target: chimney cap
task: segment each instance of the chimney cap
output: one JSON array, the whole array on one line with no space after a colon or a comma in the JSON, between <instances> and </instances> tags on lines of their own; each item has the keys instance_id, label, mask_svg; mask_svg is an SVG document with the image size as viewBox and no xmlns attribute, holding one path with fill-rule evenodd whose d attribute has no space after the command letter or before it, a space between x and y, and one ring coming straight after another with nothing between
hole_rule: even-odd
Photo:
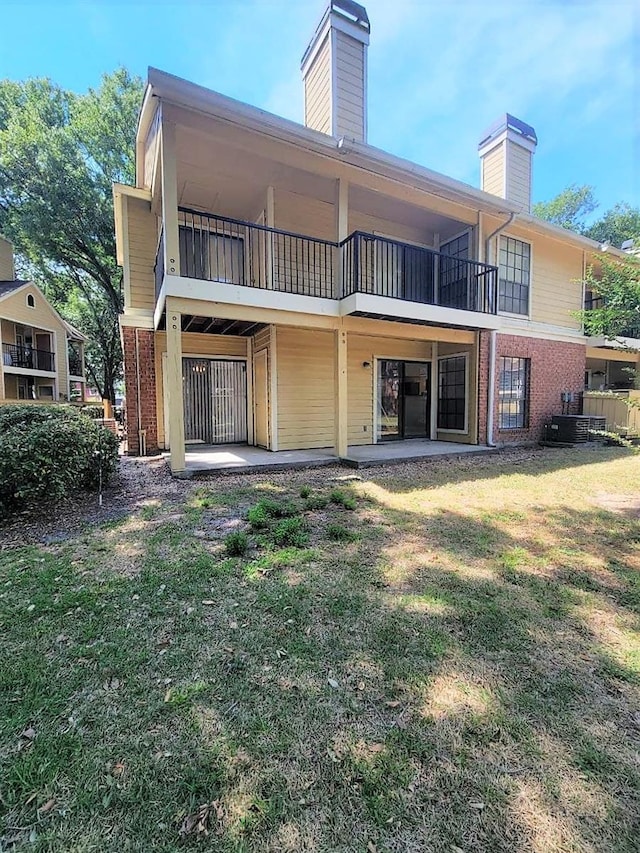
<instances>
[{"instance_id":1,"label":"chimney cap","mask_svg":"<svg viewBox=\"0 0 640 853\"><path fill-rule=\"evenodd\" d=\"M370 34L370 22L365 7L351 0L331 0L324 12L304 53L301 63L303 68L330 19L334 16L348 27L353 35L368 44L368 38Z\"/></svg>"},{"instance_id":2,"label":"chimney cap","mask_svg":"<svg viewBox=\"0 0 640 853\"><path fill-rule=\"evenodd\" d=\"M489 143L506 131L512 131L517 135L528 141L529 145L537 145L538 139L534 128L509 113L505 113L483 133L478 148L482 149Z\"/></svg>"}]
</instances>

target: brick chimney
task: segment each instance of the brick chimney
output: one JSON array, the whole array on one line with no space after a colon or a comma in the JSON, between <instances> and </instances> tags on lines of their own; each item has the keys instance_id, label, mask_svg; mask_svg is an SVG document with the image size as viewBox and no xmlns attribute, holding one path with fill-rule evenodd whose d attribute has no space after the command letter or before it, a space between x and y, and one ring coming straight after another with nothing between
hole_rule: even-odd
<instances>
[{"instance_id":1,"label":"brick chimney","mask_svg":"<svg viewBox=\"0 0 640 853\"><path fill-rule=\"evenodd\" d=\"M369 43L370 26L366 8L350 0L331 0L303 56L301 66L304 84L306 126L338 138L343 137L367 142L367 47Z\"/></svg>"},{"instance_id":2,"label":"brick chimney","mask_svg":"<svg viewBox=\"0 0 640 853\"><path fill-rule=\"evenodd\" d=\"M13 281L15 277L13 246L11 242L0 235L0 281Z\"/></svg>"},{"instance_id":3,"label":"brick chimney","mask_svg":"<svg viewBox=\"0 0 640 853\"><path fill-rule=\"evenodd\" d=\"M492 194L508 200L527 212L531 212L532 161L537 143L537 138L534 128L507 113L484 133L479 144L479 154L481 161L481 189Z\"/></svg>"}]
</instances>

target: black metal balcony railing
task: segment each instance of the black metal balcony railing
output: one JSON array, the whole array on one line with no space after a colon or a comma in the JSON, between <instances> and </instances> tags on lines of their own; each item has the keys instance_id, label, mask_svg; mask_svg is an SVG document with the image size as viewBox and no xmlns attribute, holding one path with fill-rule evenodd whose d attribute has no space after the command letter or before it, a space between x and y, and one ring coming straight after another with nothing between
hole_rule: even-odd
<instances>
[{"instance_id":1,"label":"black metal balcony railing","mask_svg":"<svg viewBox=\"0 0 640 853\"><path fill-rule=\"evenodd\" d=\"M342 244L343 254L342 298L358 292L432 305L495 314L497 310L497 268L486 264L453 256L389 239L354 231Z\"/></svg>"},{"instance_id":2,"label":"black metal balcony railing","mask_svg":"<svg viewBox=\"0 0 640 853\"><path fill-rule=\"evenodd\" d=\"M77 376L83 376L83 362L81 356L74 352L70 352L68 357L69 363L69 371L70 375Z\"/></svg>"},{"instance_id":3,"label":"black metal balcony railing","mask_svg":"<svg viewBox=\"0 0 640 853\"><path fill-rule=\"evenodd\" d=\"M43 350L35 349L27 345L19 345L3 343L2 347L3 355L3 365L6 367L12 367L53 372L55 371L55 358L54 353Z\"/></svg>"},{"instance_id":4,"label":"black metal balcony railing","mask_svg":"<svg viewBox=\"0 0 640 853\"><path fill-rule=\"evenodd\" d=\"M640 320L637 322L632 321L618 332L616 337L625 337L629 338L640 339ZM606 304L604 299L602 296L592 295L591 296L587 295L585 298L584 309L587 311L604 308Z\"/></svg>"},{"instance_id":5,"label":"black metal balcony railing","mask_svg":"<svg viewBox=\"0 0 640 853\"><path fill-rule=\"evenodd\" d=\"M228 218L201 213L181 208L179 232L181 276L191 277L315 297L335 298L335 267L336 243Z\"/></svg>"},{"instance_id":6,"label":"black metal balcony railing","mask_svg":"<svg viewBox=\"0 0 640 853\"><path fill-rule=\"evenodd\" d=\"M187 277L308 296L339 299L358 293L395 298L400 300L493 314L497 313L497 290L498 272L496 267L356 231L340 244L230 218L179 208L179 227L180 275ZM155 267L156 293L158 298L164 275L164 242L161 233ZM339 287L337 272L339 262L342 282Z\"/></svg>"}]
</instances>

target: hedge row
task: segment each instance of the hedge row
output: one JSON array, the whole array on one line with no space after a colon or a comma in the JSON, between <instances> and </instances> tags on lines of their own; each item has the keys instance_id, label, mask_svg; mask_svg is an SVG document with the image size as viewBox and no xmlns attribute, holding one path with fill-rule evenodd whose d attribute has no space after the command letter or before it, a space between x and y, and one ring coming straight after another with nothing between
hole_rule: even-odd
<instances>
[{"instance_id":1,"label":"hedge row","mask_svg":"<svg viewBox=\"0 0 640 853\"><path fill-rule=\"evenodd\" d=\"M17 404L0 407L0 516L7 516L16 511L36 507L40 502L60 499L75 492L97 489L101 471L103 482L107 482L116 469L118 454L118 441L114 434L73 407L60 405L34 406Z\"/></svg>"}]
</instances>

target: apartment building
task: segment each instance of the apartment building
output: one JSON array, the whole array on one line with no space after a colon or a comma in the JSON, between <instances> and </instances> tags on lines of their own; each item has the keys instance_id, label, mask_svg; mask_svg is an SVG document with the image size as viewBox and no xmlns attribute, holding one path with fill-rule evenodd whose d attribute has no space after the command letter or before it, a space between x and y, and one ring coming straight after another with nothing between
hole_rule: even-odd
<instances>
[{"instance_id":1,"label":"apartment building","mask_svg":"<svg viewBox=\"0 0 640 853\"><path fill-rule=\"evenodd\" d=\"M33 282L16 279L12 243L0 236L0 350L2 354L0 361L0 404L21 401L62 402L84 400L86 384L84 362L85 336L63 319L48 301L43 293Z\"/></svg>"},{"instance_id":2,"label":"apartment building","mask_svg":"<svg viewBox=\"0 0 640 853\"><path fill-rule=\"evenodd\" d=\"M327 448L343 459L354 446L415 439L491 445L537 441L549 416L578 405L590 359L618 364L619 354L604 343L586 340L578 314L584 303L584 270L601 248L592 241L531 216L531 177L537 138L533 128L507 113L479 139L481 183L478 189L379 150L367 143L367 58L371 26L365 9L349 0L333 1L328 7L302 57L306 124L300 125L163 72L150 68L136 138L136 186L114 185L118 261L123 266L125 307L120 319L124 351L129 452L133 454L169 449L173 472L185 470L185 453L195 444L249 443L272 451Z\"/></svg>"}]
</instances>

